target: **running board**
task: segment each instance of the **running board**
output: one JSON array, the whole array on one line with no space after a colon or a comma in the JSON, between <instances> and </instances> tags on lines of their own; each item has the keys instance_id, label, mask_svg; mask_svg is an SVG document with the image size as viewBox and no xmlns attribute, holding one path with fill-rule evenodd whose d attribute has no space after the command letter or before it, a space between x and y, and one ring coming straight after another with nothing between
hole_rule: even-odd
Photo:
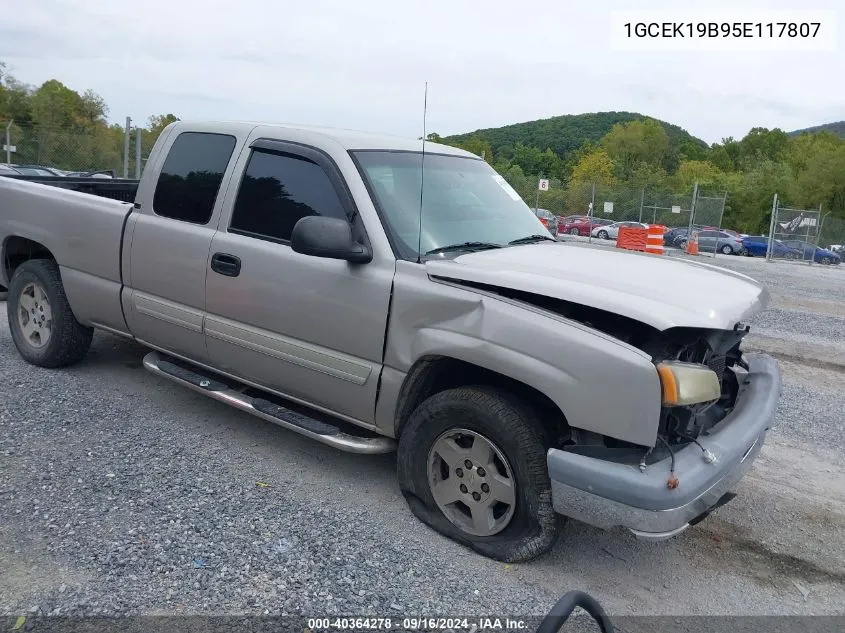
<instances>
[{"instance_id":1,"label":"running board","mask_svg":"<svg viewBox=\"0 0 845 633\"><path fill-rule=\"evenodd\" d=\"M366 454L380 454L392 452L396 447L395 440L382 436L360 436L349 433L334 425L302 414L267 399L247 395L211 375L202 375L199 369L188 369L169 360L157 352L150 352L143 358L143 366L152 373L166 378L211 398L308 437L346 452Z\"/></svg>"}]
</instances>

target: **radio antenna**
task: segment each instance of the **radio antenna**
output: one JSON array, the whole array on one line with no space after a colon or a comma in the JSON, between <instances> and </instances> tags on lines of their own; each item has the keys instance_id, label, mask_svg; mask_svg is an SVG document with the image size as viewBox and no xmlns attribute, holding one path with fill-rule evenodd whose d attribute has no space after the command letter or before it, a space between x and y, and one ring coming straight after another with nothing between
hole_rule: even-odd
<instances>
[{"instance_id":1,"label":"radio antenna","mask_svg":"<svg viewBox=\"0 0 845 633\"><path fill-rule=\"evenodd\" d=\"M428 84L426 80L425 85L424 99L423 120L422 153L421 160L421 174L420 197L419 222L418 247L418 258L417 263L421 263L422 220L423 208L424 178L425 145L426 139L427 98Z\"/></svg>"}]
</instances>

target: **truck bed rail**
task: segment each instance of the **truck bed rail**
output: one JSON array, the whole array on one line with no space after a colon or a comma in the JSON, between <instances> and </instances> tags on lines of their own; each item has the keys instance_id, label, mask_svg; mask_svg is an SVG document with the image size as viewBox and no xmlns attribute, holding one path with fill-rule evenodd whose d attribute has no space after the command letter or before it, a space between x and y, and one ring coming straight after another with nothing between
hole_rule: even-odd
<instances>
[{"instance_id":1,"label":"truck bed rail","mask_svg":"<svg viewBox=\"0 0 845 633\"><path fill-rule=\"evenodd\" d=\"M3 177L59 187L126 202L134 202L140 180L130 179L116 179L85 177L41 176L5 175Z\"/></svg>"}]
</instances>

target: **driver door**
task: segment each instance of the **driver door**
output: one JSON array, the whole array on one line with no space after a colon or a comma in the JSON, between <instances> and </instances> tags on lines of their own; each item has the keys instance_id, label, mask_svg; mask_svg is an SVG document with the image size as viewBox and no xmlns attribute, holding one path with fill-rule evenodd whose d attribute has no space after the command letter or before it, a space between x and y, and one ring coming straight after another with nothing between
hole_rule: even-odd
<instances>
[{"instance_id":1,"label":"driver door","mask_svg":"<svg viewBox=\"0 0 845 633\"><path fill-rule=\"evenodd\" d=\"M290 246L291 231L297 220L307 215L327 215L353 221L353 232L364 230L353 200L337 167L323 152L302 145L259 139L240 158L236 173L243 173L240 184L229 188L221 222L211 244L211 266L207 276L205 332L209 356L215 367L292 399L368 424L373 422L395 261L377 257L365 265L295 253ZM226 265L215 267L215 258Z\"/></svg>"}]
</instances>

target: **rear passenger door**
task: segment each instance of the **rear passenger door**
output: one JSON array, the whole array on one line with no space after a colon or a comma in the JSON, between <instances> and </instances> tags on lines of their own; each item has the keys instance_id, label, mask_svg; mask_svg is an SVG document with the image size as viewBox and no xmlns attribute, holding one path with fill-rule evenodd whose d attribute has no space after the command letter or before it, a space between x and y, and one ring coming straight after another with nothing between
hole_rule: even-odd
<instances>
[{"instance_id":1,"label":"rear passenger door","mask_svg":"<svg viewBox=\"0 0 845 633\"><path fill-rule=\"evenodd\" d=\"M354 235L366 242L366 231L343 176L331 157L316 148L269 139L257 139L238 161L238 172L244 171L239 184L230 186L220 227L213 239L207 285L206 339L212 364L221 370L298 401L368 424L373 422L395 261L377 257L367 264L353 264L342 260L313 257L294 252L289 245L292 229L300 218L311 215L325 215L350 221Z\"/></svg>"},{"instance_id":2,"label":"rear passenger door","mask_svg":"<svg viewBox=\"0 0 845 633\"><path fill-rule=\"evenodd\" d=\"M230 164L238 143L235 135L192 131L174 131L162 150L166 154L153 190L138 193L148 206L134 214L129 256L128 285L124 292L124 304L130 331L140 340L153 346L199 362L206 362L208 357L203 330L205 311L205 286L209 249L219 215L218 195L231 172Z\"/></svg>"}]
</instances>

